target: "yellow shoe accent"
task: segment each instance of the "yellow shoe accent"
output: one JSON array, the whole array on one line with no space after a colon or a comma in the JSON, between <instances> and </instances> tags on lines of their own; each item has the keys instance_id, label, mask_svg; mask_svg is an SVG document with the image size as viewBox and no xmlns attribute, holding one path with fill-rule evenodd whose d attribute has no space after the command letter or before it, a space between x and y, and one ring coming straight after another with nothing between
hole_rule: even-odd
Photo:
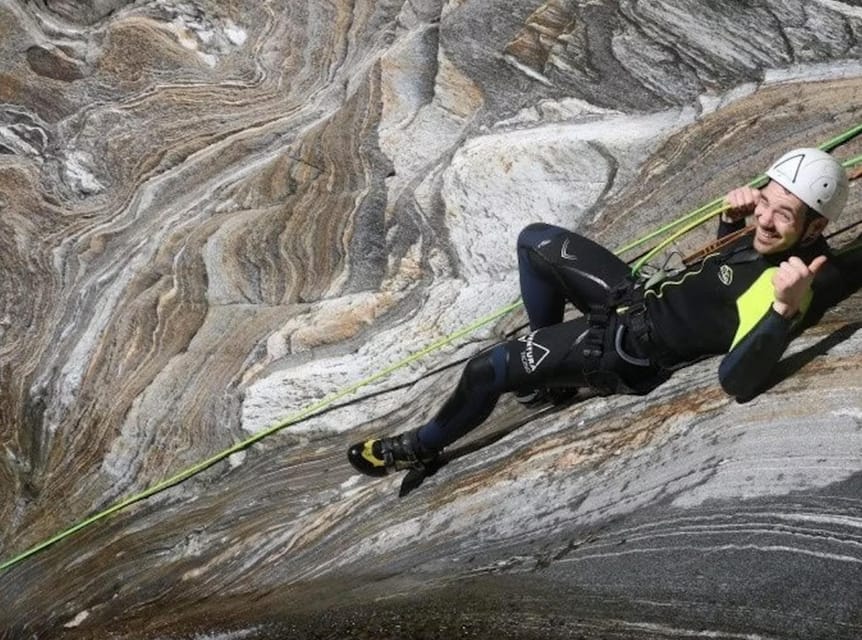
<instances>
[{"instance_id":1,"label":"yellow shoe accent","mask_svg":"<svg viewBox=\"0 0 862 640\"><path fill-rule=\"evenodd\" d=\"M364 447L362 453L362 457L369 462L375 467L384 467L386 462L376 457L373 452L373 445L376 440L369 440L364 443Z\"/></svg>"},{"instance_id":2,"label":"yellow shoe accent","mask_svg":"<svg viewBox=\"0 0 862 640\"><path fill-rule=\"evenodd\" d=\"M385 466L385 462L373 454L373 444L378 441L373 439L356 443L350 446L348 450L348 460L353 467L358 471L369 476L380 477L387 475L388 471Z\"/></svg>"}]
</instances>

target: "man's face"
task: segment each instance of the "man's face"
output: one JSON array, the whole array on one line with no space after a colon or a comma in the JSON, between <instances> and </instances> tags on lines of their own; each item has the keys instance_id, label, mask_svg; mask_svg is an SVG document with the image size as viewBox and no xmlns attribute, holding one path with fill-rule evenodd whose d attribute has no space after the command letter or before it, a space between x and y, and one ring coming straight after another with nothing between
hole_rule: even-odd
<instances>
[{"instance_id":1,"label":"man's face","mask_svg":"<svg viewBox=\"0 0 862 640\"><path fill-rule=\"evenodd\" d=\"M765 187L760 190L761 197L756 205L754 213L756 227L753 245L760 254L771 254L783 251L794 245L800 238L805 230L806 206L801 200L776 182L770 181Z\"/></svg>"}]
</instances>

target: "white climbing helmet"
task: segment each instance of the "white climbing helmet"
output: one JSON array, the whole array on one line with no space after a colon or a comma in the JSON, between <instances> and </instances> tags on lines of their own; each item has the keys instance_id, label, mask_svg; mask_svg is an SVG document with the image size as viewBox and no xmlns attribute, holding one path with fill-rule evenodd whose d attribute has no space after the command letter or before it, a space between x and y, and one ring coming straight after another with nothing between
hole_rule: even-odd
<instances>
[{"instance_id":1,"label":"white climbing helmet","mask_svg":"<svg viewBox=\"0 0 862 640\"><path fill-rule=\"evenodd\" d=\"M810 207L831 221L838 220L848 197L848 178L842 165L828 153L816 148L799 148L788 152L779 158L765 174L792 193Z\"/></svg>"}]
</instances>

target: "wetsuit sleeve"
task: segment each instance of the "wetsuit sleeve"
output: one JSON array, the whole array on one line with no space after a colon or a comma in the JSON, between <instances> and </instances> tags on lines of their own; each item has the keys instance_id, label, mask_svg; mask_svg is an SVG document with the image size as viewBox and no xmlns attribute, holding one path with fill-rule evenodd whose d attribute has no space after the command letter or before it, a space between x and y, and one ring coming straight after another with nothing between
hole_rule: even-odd
<instances>
[{"instance_id":1,"label":"wetsuit sleeve","mask_svg":"<svg viewBox=\"0 0 862 640\"><path fill-rule=\"evenodd\" d=\"M862 289L862 234L858 238L847 246L840 250L833 260L841 273L841 279L845 287L844 298Z\"/></svg>"},{"instance_id":2,"label":"wetsuit sleeve","mask_svg":"<svg viewBox=\"0 0 862 640\"><path fill-rule=\"evenodd\" d=\"M793 336L794 323L792 319L784 318L770 306L769 310L746 336L736 344L723 359L719 367L719 378L722 388L730 395L740 398L751 398L761 390L767 381L771 372L785 350Z\"/></svg>"},{"instance_id":3,"label":"wetsuit sleeve","mask_svg":"<svg viewBox=\"0 0 862 640\"><path fill-rule=\"evenodd\" d=\"M733 347L719 365L719 378L722 386L727 393L738 398L751 398L764 387L773 369L790 342L806 329L817 324L828 310L862 288L862 245L847 250L836 256L828 252L829 259L812 283L812 297L802 316L787 320L770 306L767 313Z\"/></svg>"},{"instance_id":4,"label":"wetsuit sleeve","mask_svg":"<svg viewBox=\"0 0 862 640\"><path fill-rule=\"evenodd\" d=\"M745 227L746 223L745 217L733 222L725 222L723 215L719 217L719 224L717 234L717 238L721 238L729 234L740 230Z\"/></svg>"}]
</instances>

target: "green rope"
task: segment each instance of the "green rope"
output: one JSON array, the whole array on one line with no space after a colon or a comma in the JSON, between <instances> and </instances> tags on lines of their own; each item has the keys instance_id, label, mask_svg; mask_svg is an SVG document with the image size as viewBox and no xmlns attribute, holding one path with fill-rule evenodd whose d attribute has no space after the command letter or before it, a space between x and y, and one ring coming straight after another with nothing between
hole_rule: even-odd
<instances>
[{"instance_id":1,"label":"green rope","mask_svg":"<svg viewBox=\"0 0 862 640\"><path fill-rule=\"evenodd\" d=\"M862 164L862 154L855 157L842 162L842 166L846 169L854 168L857 165Z\"/></svg>"},{"instance_id":2,"label":"green rope","mask_svg":"<svg viewBox=\"0 0 862 640\"><path fill-rule=\"evenodd\" d=\"M702 220L701 224L722 212L715 209L724 203L723 197L714 200L636 240L618 249L618 255L643 244L656 237L681 225L695 218ZM818 148L828 152L862 133L862 123L833 138L821 144ZM767 176L759 175L748 183L748 186L757 187L767 180ZM694 229L699 224L695 224L688 229ZM706 215L705 212L712 212L712 215Z\"/></svg>"},{"instance_id":3,"label":"green rope","mask_svg":"<svg viewBox=\"0 0 862 640\"><path fill-rule=\"evenodd\" d=\"M720 198L700 208L697 212L713 207L692 222L684 226L662 241L633 264L632 273L638 273L642 266L668 246L692 230L729 209L729 204ZM862 163L862 155L842 162L842 166L847 169ZM821 146L822 150L831 150L834 146L833 141L838 140L844 143L848 138L840 136ZM762 175L749 182L747 186L758 187L767 180L767 176ZM862 126L852 129L857 133L862 132ZM693 214L687 214L684 218L690 220ZM634 243L624 248L630 248L640 243Z\"/></svg>"},{"instance_id":4,"label":"green rope","mask_svg":"<svg viewBox=\"0 0 862 640\"><path fill-rule=\"evenodd\" d=\"M729 209L729 205L724 204L709 211L689 224L684 226L672 234L649 251L633 264L632 269L632 274L637 274L645 263L649 262L653 257L679 238L685 235L695 228L700 226L709 220Z\"/></svg>"},{"instance_id":5,"label":"green rope","mask_svg":"<svg viewBox=\"0 0 862 640\"><path fill-rule=\"evenodd\" d=\"M94 523L186 480L234 454L243 450L270 435L300 421L325 408L363 387L373 383L441 348L508 314L522 305L521 300L500 309L449 335L438 340L419 351L374 374L351 385L305 408L225 450L218 453L160 482L144 491L127 498L79 523L62 531L51 538L16 556L0 564L0 572L85 528Z\"/></svg>"},{"instance_id":6,"label":"green rope","mask_svg":"<svg viewBox=\"0 0 862 640\"><path fill-rule=\"evenodd\" d=\"M617 256L624 253L662 234L675 228L681 224L707 211L711 211L717 206L721 205L723 198L719 198L711 202L696 209L690 213L667 224L641 238L630 243L622 247L616 251Z\"/></svg>"},{"instance_id":7,"label":"green rope","mask_svg":"<svg viewBox=\"0 0 862 640\"><path fill-rule=\"evenodd\" d=\"M39 544L1 563L0 573L73 534L134 504L181 483L234 454L279 431L306 418L364 387L388 376L392 373L508 314L522 306L523 302L519 300L484 317L433 343L396 363L325 398L276 423L264 430L170 477L139 493L127 498L92 516L68 528ZM635 270L667 244L725 210L723 199L719 198L705 205L635 242L618 249L615 253L620 254L686 222L692 221L650 252L636 264ZM821 149L830 150L862 132L862 124L821 145ZM862 155L844 163L845 167L862 163ZM749 183L753 187L766 176L759 176Z\"/></svg>"},{"instance_id":8,"label":"green rope","mask_svg":"<svg viewBox=\"0 0 862 640\"><path fill-rule=\"evenodd\" d=\"M860 124L831 139L820 145L818 148L828 152L841 145L853 138L862 133L862 124Z\"/></svg>"}]
</instances>

